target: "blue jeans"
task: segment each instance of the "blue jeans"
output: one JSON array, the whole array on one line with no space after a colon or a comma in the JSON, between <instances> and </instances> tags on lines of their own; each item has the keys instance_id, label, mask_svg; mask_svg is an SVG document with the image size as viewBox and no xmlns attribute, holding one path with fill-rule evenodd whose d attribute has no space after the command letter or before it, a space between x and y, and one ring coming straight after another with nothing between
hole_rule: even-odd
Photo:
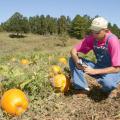
<instances>
[{"instance_id":1,"label":"blue jeans","mask_svg":"<svg viewBox=\"0 0 120 120\"><path fill-rule=\"evenodd\" d=\"M98 83L102 85L102 90L105 92L110 92L114 89L117 88L117 87L120 83L120 72L118 73L107 74L97 75L90 75L95 78L97 78L95 79L99 82ZM88 89L88 84L84 76L84 71L79 69L76 68L78 67L76 67L74 62L70 56L69 60L69 64L72 76L72 83L76 90L77 89L81 89L86 90L87 87ZM81 59L86 63L88 63L86 64L93 68L98 68L98 66L94 63L88 60L84 59Z\"/></svg>"}]
</instances>

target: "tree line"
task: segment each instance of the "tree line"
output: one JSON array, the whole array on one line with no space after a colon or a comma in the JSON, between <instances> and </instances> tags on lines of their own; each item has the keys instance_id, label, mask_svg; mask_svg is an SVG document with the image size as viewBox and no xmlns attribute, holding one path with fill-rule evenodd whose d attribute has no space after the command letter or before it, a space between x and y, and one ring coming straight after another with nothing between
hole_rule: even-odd
<instances>
[{"instance_id":1,"label":"tree line","mask_svg":"<svg viewBox=\"0 0 120 120\"><path fill-rule=\"evenodd\" d=\"M72 36L70 37L75 37L79 39L84 37L86 35L90 33L90 30L88 29L90 26L91 21L94 19L87 15L82 16L78 15L76 15L71 21L71 19L68 15L67 17L63 15L58 18L52 17L49 15L46 16L42 15L40 16L38 15L31 17L28 18L22 15L21 13L17 12L16 12L5 22L0 24L0 31L5 31L14 33L19 36L20 35L22 35L24 33L30 33L42 35L61 35L66 34ZM109 23L108 26L109 29L120 38L120 28L115 24L111 25L113 24ZM96 15L95 17L97 17Z\"/></svg>"}]
</instances>

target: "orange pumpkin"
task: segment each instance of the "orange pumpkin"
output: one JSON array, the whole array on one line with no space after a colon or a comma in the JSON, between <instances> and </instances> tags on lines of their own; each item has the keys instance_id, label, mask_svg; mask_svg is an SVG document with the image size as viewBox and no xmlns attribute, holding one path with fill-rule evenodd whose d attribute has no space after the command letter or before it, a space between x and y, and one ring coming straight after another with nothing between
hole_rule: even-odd
<instances>
[{"instance_id":1,"label":"orange pumpkin","mask_svg":"<svg viewBox=\"0 0 120 120\"><path fill-rule=\"evenodd\" d=\"M67 60L63 57L59 58L58 62L59 60L59 63L66 65L67 64Z\"/></svg>"},{"instance_id":2,"label":"orange pumpkin","mask_svg":"<svg viewBox=\"0 0 120 120\"><path fill-rule=\"evenodd\" d=\"M55 88L59 90L64 93L65 91L66 93L69 89L70 85L70 80L66 78L67 77L63 74L59 74L55 76L54 76L53 80L54 84L53 82Z\"/></svg>"},{"instance_id":3,"label":"orange pumpkin","mask_svg":"<svg viewBox=\"0 0 120 120\"><path fill-rule=\"evenodd\" d=\"M28 107L28 100L25 94L21 90L17 89L11 89L7 91L3 94L3 95L0 102L2 108L8 113L14 115L20 115L24 112L25 112Z\"/></svg>"},{"instance_id":4,"label":"orange pumpkin","mask_svg":"<svg viewBox=\"0 0 120 120\"><path fill-rule=\"evenodd\" d=\"M26 59L22 59L21 62L21 64L29 64L29 61Z\"/></svg>"}]
</instances>

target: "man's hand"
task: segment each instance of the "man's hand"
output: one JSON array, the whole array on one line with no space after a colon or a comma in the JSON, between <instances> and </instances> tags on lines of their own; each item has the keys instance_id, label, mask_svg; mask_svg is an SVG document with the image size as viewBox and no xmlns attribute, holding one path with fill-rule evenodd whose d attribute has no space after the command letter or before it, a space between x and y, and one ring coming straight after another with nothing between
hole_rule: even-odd
<instances>
[{"instance_id":1,"label":"man's hand","mask_svg":"<svg viewBox=\"0 0 120 120\"><path fill-rule=\"evenodd\" d=\"M76 62L76 67L81 70L84 70L84 68L81 64L77 63Z\"/></svg>"},{"instance_id":2,"label":"man's hand","mask_svg":"<svg viewBox=\"0 0 120 120\"><path fill-rule=\"evenodd\" d=\"M94 69L89 66L85 66L84 68L84 72L87 74L92 75L96 75L97 73L97 69Z\"/></svg>"}]
</instances>

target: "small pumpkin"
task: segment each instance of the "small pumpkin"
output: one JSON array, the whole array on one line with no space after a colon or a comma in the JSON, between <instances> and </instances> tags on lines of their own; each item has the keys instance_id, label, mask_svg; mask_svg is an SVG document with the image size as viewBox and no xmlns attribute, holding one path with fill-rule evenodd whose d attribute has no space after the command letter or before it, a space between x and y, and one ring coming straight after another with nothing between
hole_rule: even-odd
<instances>
[{"instance_id":1,"label":"small pumpkin","mask_svg":"<svg viewBox=\"0 0 120 120\"><path fill-rule=\"evenodd\" d=\"M59 63L66 65L67 63L67 62L66 58L62 57L60 59L59 57L59 61L58 59Z\"/></svg>"},{"instance_id":2,"label":"small pumpkin","mask_svg":"<svg viewBox=\"0 0 120 120\"><path fill-rule=\"evenodd\" d=\"M54 74L58 74L62 72L62 68L61 70L60 66L56 65L52 65L51 69L50 67L50 72Z\"/></svg>"},{"instance_id":3,"label":"small pumpkin","mask_svg":"<svg viewBox=\"0 0 120 120\"><path fill-rule=\"evenodd\" d=\"M11 89L5 92L2 97L0 103L2 108L8 113L12 115L18 115L16 116L23 114L21 113L25 112L28 107L28 100L24 92L19 89L13 88L15 89Z\"/></svg>"},{"instance_id":4,"label":"small pumpkin","mask_svg":"<svg viewBox=\"0 0 120 120\"><path fill-rule=\"evenodd\" d=\"M21 62L21 64L29 64L29 61L27 59L23 59L19 62Z\"/></svg>"},{"instance_id":5,"label":"small pumpkin","mask_svg":"<svg viewBox=\"0 0 120 120\"><path fill-rule=\"evenodd\" d=\"M66 78L67 77L63 74L59 74L55 76L54 76L53 80L54 84L53 82L55 88L59 90L64 93L65 91L66 93L69 89L70 85L70 80Z\"/></svg>"}]
</instances>

